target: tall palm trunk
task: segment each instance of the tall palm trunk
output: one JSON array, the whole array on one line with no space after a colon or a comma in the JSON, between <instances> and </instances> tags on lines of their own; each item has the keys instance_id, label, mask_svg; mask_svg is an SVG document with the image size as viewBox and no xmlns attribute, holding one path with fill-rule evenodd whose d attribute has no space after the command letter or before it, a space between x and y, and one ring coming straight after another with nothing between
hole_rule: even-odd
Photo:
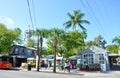
<instances>
[{"instance_id":1,"label":"tall palm trunk","mask_svg":"<svg viewBox=\"0 0 120 78\"><path fill-rule=\"evenodd\" d=\"M53 72L56 73L56 54L57 44L57 40L55 39L53 44L54 48L54 63Z\"/></svg>"},{"instance_id":2,"label":"tall palm trunk","mask_svg":"<svg viewBox=\"0 0 120 78\"><path fill-rule=\"evenodd\" d=\"M43 40L41 36L40 39L40 58L41 58L42 52L42 48ZM40 64L41 67L41 62ZM41 61L41 59L39 60Z\"/></svg>"},{"instance_id":3,"label":"tall palm trunk","mask_svg":"<svg viewBox=\"0 0 120 78\"><path fill-rule=\"evenodd\" d=\"M39 64L40 60L39 55L40 55L39 46L39 35L38 38L37 49L38 53L37 54L38 58L37 61L38 59L37 64L37 71L39 71Z\"/></svg>"}]
</instances>

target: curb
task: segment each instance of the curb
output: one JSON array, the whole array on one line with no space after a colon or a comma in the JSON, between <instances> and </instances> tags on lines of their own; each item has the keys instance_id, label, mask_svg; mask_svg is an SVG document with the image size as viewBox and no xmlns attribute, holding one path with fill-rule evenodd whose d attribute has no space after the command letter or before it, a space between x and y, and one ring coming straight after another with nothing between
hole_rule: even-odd
<instances>
[{"instance_id":1,"label":"curb","mask_svg":"<svg viewBox=\"0 0 120 78\"><path fill-rule=\"evenodd\" d=\"M77 75L81 76L79 75L83 76L85 74L80 74L68 73L64 72L66 73L60 72L55 72L57 73L46 71L41 71L39 72L45 73L49 73L58 74L71 75Z\"/></svg>"},{"instance_id":2,"label":"curb","mask_svg":"<svg viewBox=\"0 0 120 78\"><path fill-rule=\"evenodd\" d=\"M51 71L46 71L42 70L41 72L41 70L38 72L43 73L47 73L58 74L71 75L77 75L81 76L85 75L81 73L82 74L78 73L80 74L71 73L73 72L70 73L62 72L57 72L55 73ZM18 70L20 71L27 72L37 72L39 71L33 70L29 71L26 69L22 70Z\"/></svg>"}]
</instances>

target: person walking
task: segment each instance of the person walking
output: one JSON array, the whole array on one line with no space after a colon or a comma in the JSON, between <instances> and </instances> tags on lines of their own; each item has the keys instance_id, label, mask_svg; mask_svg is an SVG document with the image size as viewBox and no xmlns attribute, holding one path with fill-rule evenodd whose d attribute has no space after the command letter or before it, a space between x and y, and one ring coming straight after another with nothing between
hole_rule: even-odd
<instances>
[{"instance_id":1,"label":"person walking","mask_svg":"<svg viewBox=\"0 0 120 78\"><path fill-rule=\"evenodd\" d=\"M66 68L69 73L70 73L70 71L71 67L70 69L71 64L69 60L67 60L66 63Z\"/></svg>"},{"instance_id":2,"label":"person walking","mask_svg":"<svg viewBox=\"0 0 120 78\"><path fill-rule=\"evenodd\" d=\"M67 62L67 69L70 74L70 68L71 64L69 59Z\"/></svg>"},{"instance_id":3,"label":"person walking","mask_svg":"<svg viewBox=\"0 0 120 78\"><path fill-rule=\"evenodd\" d=\"M61 70L64 70L65 68L64 69L65 65L65 61L63 57L61 60Z\"/></svg>"}]
</instances>

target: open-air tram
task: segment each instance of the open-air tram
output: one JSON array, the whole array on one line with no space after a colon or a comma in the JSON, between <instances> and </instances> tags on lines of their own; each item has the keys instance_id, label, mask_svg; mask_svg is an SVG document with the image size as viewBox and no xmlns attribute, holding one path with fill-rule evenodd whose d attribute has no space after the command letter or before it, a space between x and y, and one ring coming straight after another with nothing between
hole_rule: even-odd
<instances>
[{"instance_id":1,"label":"open-air tram","mask_svg":"<svg viewBox=\"0 0 120 78\"><path fill-rule=\"evenodd\" d=\"M10 49L10 57L12 57L12 61L13 67L20 67L22 63L28 62L27 61L27 59L30 58L35 58L36 56L37 50L34 48L27 47L25 46L17 45L13 45Z\"/></svg>"},{"instance_id":2,"label":"open-air tram","mask_svg":"<svg viewBox=\"0 0 120 78\"><path fill-rule=\"evenodd\" d=\"M11 57L7 55L4 55L0 54L0 69L8 69L12 68L12 63L10 63L10 61Z\"/></svg>"}]
</instances>

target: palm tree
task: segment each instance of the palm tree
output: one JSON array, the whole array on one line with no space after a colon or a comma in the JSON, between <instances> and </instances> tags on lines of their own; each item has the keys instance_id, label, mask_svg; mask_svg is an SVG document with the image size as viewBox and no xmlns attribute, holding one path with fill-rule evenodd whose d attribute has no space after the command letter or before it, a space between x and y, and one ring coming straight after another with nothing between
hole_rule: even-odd
<instances>
[{"instance_id":1,"label":"palm tree","mask_svg":"<svg viewBox=\"0 0 120 78\"><path fill-rule=\"evenodd\" d=\"M120 45L120 36L116 36L112 41L112 42L117 44Z\"/></svg>"},{"instance_id":2,"label":"palm tree","mask_svg":"<svg viewBox=\"0 0 120 78\"><path fill-rule=\"evenodd\" d=\"M68 15L70 18L68 21L63 24L64 26L65 24L65 28L68 28L72 26L74 31L76 31L76 25L80 26L80 28L84 31L86 31L86 29L82 24L86 23L84 24L90 24L90 22L86 20L84 20L82 19L85 14L83 12L82 14L80 10L74 10L74 11L73 15L69 13L68 14Z\"/></svg>"},{"instance_id":3,"label":"palm tree","mask_svg":"<svg viewBox=\"0 0 120 78\"><path fill-rule=\"evenodd\" d=\"M37 71L39 71L39 63L42 52L43 39L44 38L48 37L47 36L48 30L44 29L37 29L34 31L34 35L38 37L38 42L37 46L38 52L38 60ZM39 41L40 43L40 52L39 49ZM40 57L39 58L39 56L40 56Z\"/></svg>"},{"instance_id":4,"label":"palm tree","mask_svg":"<svg viewBox=\"0 0 120 78\"><path fill-rule=\"evenodd\" d=\"M73 14L68 13L68 15L70 18L68 21L63 24L65 27L66 28L68 28L72 26L73 30L76 31L76 27L77 25L81 28L83 33L83 38L84 36L83 43L84 43L84 40L86 37L87 37L86 28L81 24L90 24L90 22L86 20L82 19L85 14L83 13L79 10L74 10ZM76 51L78 51L78 48L76 48ZM83 45L83 49L84 47L84 45Z\"/></svg>"},{"instance_id":5,"label":"palm tree","mask_svg":"<svg viewBox=\"0 0 120 78\"><path fill-rule=\"evenodd\" d=\"M56 58L57 46L59 42L59 38L60 38L63 33L64 35L63 31L64 32L63 30L56 28L54 28L50 30L50 32L49 36L53 43L54 51L54 63L53 72L56 73Z\"/></svg>"},{"instance_id":6,"label":"palm tree","mask_svg":"<svg viewBox=\"0 0 120 78\"><path fill-rule=\"evenodd\" d=\"M115 45L108 45L106 48L106 50L110 51L110 52L118 54L119 52L119 46Z\"/></svg>"}]
</instances>

